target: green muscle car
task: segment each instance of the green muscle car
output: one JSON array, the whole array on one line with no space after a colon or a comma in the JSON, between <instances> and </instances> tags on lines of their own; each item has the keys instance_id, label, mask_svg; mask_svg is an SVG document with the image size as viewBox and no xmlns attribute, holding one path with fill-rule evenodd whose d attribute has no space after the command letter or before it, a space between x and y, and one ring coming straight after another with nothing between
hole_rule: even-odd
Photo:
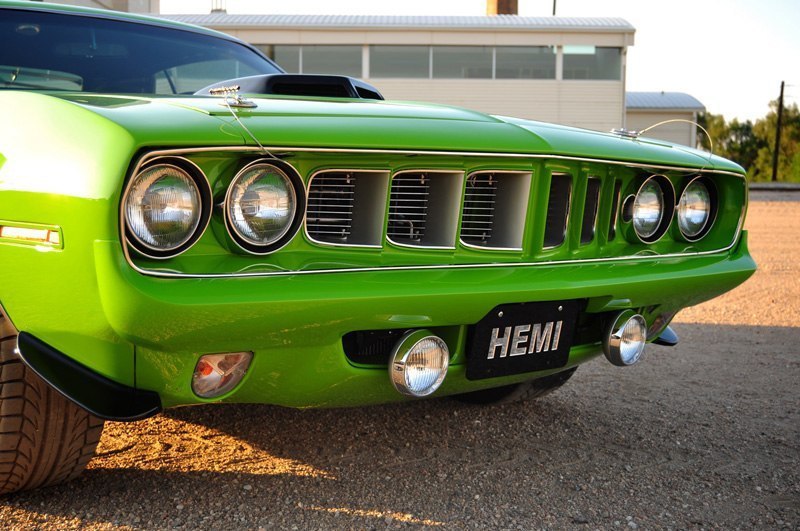
<instances>
[{"instance_id":1,"label":"green muscle car","mask_svg":"<svg viewBox=\"0 0 800 531\"><path fill-rule=\"evenodd\" d=\"M470 402L491 403L538 396L563 385L579 365L601 355L620 367L638 362L647 342L675 345L677 337L669 325L676 312L732 289L755 271L743 228L748 188L742 167L703 152L626 133L607 134L479 113L453 107L385 101L375 87L349 77L288 75L251 45L213 31L152 18L32 2L0 1L0 382L0 494L56 483L75 477L92 456L105 420L134 421L174 406L218 402L266 403L294 407L342 407L450 395Z\"/></svg>"}]
</instances>

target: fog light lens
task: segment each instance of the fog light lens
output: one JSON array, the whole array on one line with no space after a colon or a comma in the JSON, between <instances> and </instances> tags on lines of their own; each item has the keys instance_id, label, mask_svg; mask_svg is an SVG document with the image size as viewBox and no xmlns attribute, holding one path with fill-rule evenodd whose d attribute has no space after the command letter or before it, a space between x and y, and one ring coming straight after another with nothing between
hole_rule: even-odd
<instances>
[{"instance_id":1,"label":"fog light lens","mask_svg":"<svg viewBox=\"0 0 800 531\"><path fill-rule=\"evenodd\" d=\"M389 368L390 376L393 385L400 393L410 396L420 397L430 395L439 388L446 375L449 362L449 351L445 341L426 330L410 331L399 341L394 350Z\"/></svg>"},{"instance_id":2,"label":"fog light lens","mask_svg":"<svg viewBox=\"0 0 800 531\"><path fill-rule=\"evenodd\" d=\"M201 356L196 365L192 380L192 388L196 395L203 398L212 398L220 396L230 391L240 383L248 369L253 356L252 352L235 352L233 353L210 354Z\"/></svg>"},{"instance_id":3,"label":"fog light lens","mask_svg":"<svg viewBox=\"0 0 800 531\"><path fill-rule=\"evenodd\" d=\"M617 366L627 366L638 362L645 348L647 334L646 322L642 316L631 311L620 313L608 332L608 336L604 344L604 354L611 363Z\"/></svg>"}]
</instances>

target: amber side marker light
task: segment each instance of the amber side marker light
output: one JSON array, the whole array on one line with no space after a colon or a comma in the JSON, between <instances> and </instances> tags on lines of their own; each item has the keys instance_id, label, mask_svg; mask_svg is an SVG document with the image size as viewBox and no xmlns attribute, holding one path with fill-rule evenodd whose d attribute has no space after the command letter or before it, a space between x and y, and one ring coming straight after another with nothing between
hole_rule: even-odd
<instances>
[{"instance_id":1,"label":"amber side marker light","mask_svg":"<svg viewBox=\"0 0 800 531\"><path fill-rule=\"evenodd\" d=\"M233 352L229 353L209 354L201 356L196 365L192 379L192 389L196 395L202 398L214 398L222 395L234 389L242 380L249 368L253 356L253 352Z\"/></svg>"},{"instance_id":2,"label":"amber side marker light","mask_svg":"<svg viewBox=\"0 0 800 531\"><path fill-rule=\"evenodd\" d=\"M31 224L0 222L0 241L30 245L43 245L56 248L63 248L60 228L49 226L39 226Z\"/></svg>"}]
</instances>

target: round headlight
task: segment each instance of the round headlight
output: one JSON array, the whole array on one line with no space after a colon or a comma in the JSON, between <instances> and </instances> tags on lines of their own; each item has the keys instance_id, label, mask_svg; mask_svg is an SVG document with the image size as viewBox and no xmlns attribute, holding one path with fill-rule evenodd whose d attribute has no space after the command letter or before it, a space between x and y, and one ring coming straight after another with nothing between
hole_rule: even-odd
<instances>
[{"instance_id":1,"label":"round headlight","mask_svg":"<svg viewBox=\"0 0 800 531\"><path fill-rule=\"evenodd\" d=\"M634 231L637 237L644 243L652 243L661 238L668 228L674 211L675 195L671 182L664 175L653 175L642 184L635 195L631 208L631 218Z\"/></svg>"},{"instance_id":2,"label":"round headlight","mask_svg":"<svg viewBox=\"0 0 800 531\"><path fill-rule=\"evenodd\" d=\"M663 193L660 187L656 182L651 180L646 183L639 191L634 201L633 208L633 224L637 234L644 239L650 238L657 232L663 216L664 210L664 200Z\"/></svg>"},{"instance_id":3,"label":"round headlight","mask_svg":"<svg viewBox=\"0 0 800 531\"><path fill-rule=\"evenodd\" d=\"M711 217L712 205L711 194L708 188L702 179L697 179L688 184L681 196L678 206L677 213L677 219L679 228L682 235L688 240L695 240L701 237L709 223Z\"/></svg>"},{"instance_id":4,"label":"round headlight","mask_svg":"<svg viewBox=\"0 0 800 531\"><path fill-rule=\"evenodd\" d=\"M228 190L225 208L229 224L234 233L238 243L250 252L263 252L280 241L292 229L298 210L298 199L292 179L280 168L270 163L255 163L243 169L233 180Z\"/></svg>"},{"instance_id":5,"label":"round headlight","mask_svg":"<svg viewBox=\"0 0 800 531\"><path fill-rule=\"evenodd\" d=\"M134 176L129 186L124 206L125 219L130 241L136 249L146 255L158 258L173 256L183 251L195 241L204 217L202 201L203 194L194 178L185 170L175 165L162 163L150 166Z\"/></svg>"}]
</instances>

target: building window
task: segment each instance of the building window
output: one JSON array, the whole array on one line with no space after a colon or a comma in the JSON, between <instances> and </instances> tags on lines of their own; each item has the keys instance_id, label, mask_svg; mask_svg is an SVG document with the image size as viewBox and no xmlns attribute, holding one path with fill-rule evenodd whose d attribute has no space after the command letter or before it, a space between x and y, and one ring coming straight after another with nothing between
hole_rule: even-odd
<instances>
[{"instance_id":1,"label":"building window","mask_svg":"<svg viewBox=\"0 0 800 531\"><path fill-rule=\"evenodd\" d=\"M370 78L430 78L430 46L399 46L371 45L370 50Z\"/></svg>"},{"instance_id":2,"label":"building window","mask_svg":"<svg viewBox=\"0 0 800 531\"><path fill-rule=\"evenodd\" d=\"M273 47L273 54L269 56L288 73L300 73L301 69L300 58L300 46L286 45L277 45Z\"/></svg>"},{"instance_id":3,"label":"building window","mask_svg":"<svg viewBox=\"0 0 800 531\"><path fill-rule=\"evenodd\" d=\"M531 47L517 46L503 46L496 48L495 71L495 77L499 79L555 79L556 71L556 51L554 46L535 46Z\"/></svg>"},{"instance_id":4,"label":"building window","mask_svg":"<svg viewBox=\"0 0 800 531\"><path fill-rule=\"evenodd\" d=\"M362 46L316 45L304 45L302 49L301 73L316 74L330 74L357 77L362 77Z\"/></svg>"},{"instance_id":5,"label":"building window","mask_svg":"<svg viewBox=\"0 0 800 531\"><path fill-rule=\"evenodd\" d=\"M563 46L563 79L613 80L621 80L621 48L613 47L578 46Z\"/></svg>"},{"instance_id":6,"label":"building window","mask_svg":"<svg viewBox=\"0 0 800 531\"><path fill-rule=\"evenodd\" d=\"M433 65L432 72L434 78L492 78L493 62L493 47L487 46L433 46Z\"/></svg>"}]
</instances>

